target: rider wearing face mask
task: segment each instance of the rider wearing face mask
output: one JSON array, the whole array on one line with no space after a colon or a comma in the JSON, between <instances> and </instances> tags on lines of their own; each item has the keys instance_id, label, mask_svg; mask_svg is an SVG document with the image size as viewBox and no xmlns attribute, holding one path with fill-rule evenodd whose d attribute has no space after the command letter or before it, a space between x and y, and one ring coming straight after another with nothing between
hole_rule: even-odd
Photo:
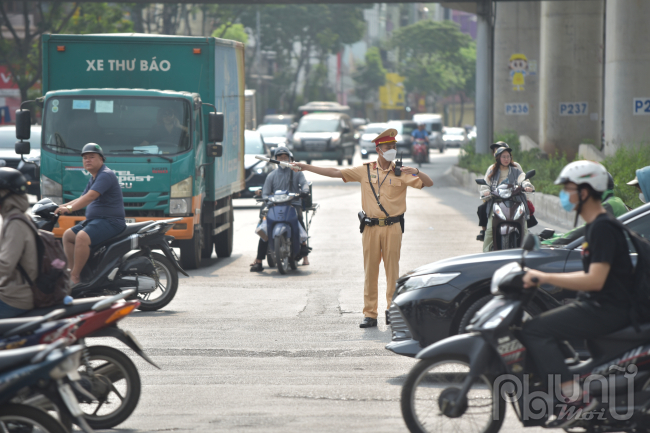
<instances>
[{"instance_id":1,"label":"rider wearing face mask","mask_svg":"<svg viewBox=\"0 0 650 433\"><path fill-rule=\"evenodd\" d=\"M564 411L554 420L546 424L547 428L567 428L580 418L579 414L588 412L598 405L596 399L583 398L583 392L568 368L559 342L566 340L583 340L611 333L630 325L630 294L625 292L635 284L627 240L621 228L616 226L613 216L606 211L601 202L602 196L607 187L608 178L606 169L601 164L590 161L577 161L565 166L554 184L564 185L559 197L565 211L576 211L576 217L581 216L587 223L585 241L582 246L583 271L564 273L546 273L530 269L523 278L525 287L532 287L539 284L547 284L578 292L577 301L546 312L524 323L522 336L545 384L551 376L559 374L561 379L560 391L565 403L575 409Z\"/></svg>"},{"instance_id":2,"label":"rider wearing face mask","mask_svg":"<svg viewBox=\"0 0 650 433\"><path fill-rule=\"evenodd\" d=\"M364 319L359 327L364 328L377 326L379 264L383 258L387 281L386 300L389 308L399 273L399 262L404 220L403 216L406 210L406 187L420 188L432 186L433 182L427 175L414 168L403 166L399 176L395 175L396 142L395 137L398 132L394 129L388 129L380 134L374 141L379 159L375 162L369 162L357 167L342 169L317 167L299 162L294 164L302 169L333 178L342 178L344 182L361 182L361 194L362 208L365 215L361 222L365 277L364 288ZM388 323L388 311L386 313Z\"/></svg>"},{"instance_id":3,"label":"rider wearing face mask","mask_svg":"<svg viewBox=\"0 0 650 433\"><path fill-rule=\"evenodd\" d=\"M642 203L647 203L650 196L650 166L642 168L636 171L636 175L635 179L627 183L629 185L634 186L638 189L639 193L639 198Z\"/></svg>"}]
</instances>

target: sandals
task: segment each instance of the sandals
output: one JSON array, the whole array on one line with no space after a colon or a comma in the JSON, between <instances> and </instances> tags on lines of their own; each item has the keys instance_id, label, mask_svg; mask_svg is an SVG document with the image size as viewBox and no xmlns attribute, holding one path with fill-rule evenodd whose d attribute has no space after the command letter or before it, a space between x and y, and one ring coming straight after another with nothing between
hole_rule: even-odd
<instances>
[{"instance_id":1,"label":"sandals","mask_svg":"<svg viewBox=\"0 0 650 433\"><path fill-rule=\"evenodd\" d=\"M261 272L263 271L263 267L262 263L253 263L250 268L250 272Z\"/></svg>"}]
</instances>

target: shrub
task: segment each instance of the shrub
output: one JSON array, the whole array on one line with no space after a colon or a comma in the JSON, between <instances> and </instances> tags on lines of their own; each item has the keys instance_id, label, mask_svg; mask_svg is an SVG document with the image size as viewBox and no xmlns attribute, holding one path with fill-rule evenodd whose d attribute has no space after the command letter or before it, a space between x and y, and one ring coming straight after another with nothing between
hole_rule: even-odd
<instances>
[{"instance_id":1,"label":"shrub","mask_svg":"<svg viewBox=\"0 0 650 433\"><path fill-rule=\"evenodd\" d=\"M636 174L636 170L650 165L650 147L646 146L621 147L615 155L604 160L603 164L613 176L615 184L615 195L621 198L629 207L634 208L642 204L638 197L638 191L635 187L629 186L626 183L634 179Z\"/></svg>"}]
</instances>

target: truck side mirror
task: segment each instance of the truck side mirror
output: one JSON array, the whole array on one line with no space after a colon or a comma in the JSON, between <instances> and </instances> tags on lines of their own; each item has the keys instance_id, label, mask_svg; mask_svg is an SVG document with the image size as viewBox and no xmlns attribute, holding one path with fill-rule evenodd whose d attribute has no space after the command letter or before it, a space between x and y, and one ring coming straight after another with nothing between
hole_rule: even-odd
<instances>
[{"instance_id":1,"label":"truck side mirror","mask_svg":"<svg viewBox=\"0 0 650 433\"><path fill-rule=\"evenodd\" d=\"M15 153L21 155L29 155L31 150L30 147L30 142L20 141L15 143Z\"/></svg>"},{"instance_id":2,"label":"truck side mirror","mask_svg":"<svg viewBox=\"0 0 650 433\"><path fill-rule=\"evenodd\" d=\"M16 110L16 138L20 140L30 139L31 125L31 114L29 110Z\"/></svg>"},{"instance_id":3,"label":"truck side mirror","mask_svg":"<svg viewBox=\"0 0 650 433\"><path fill-rule=\"evenodd\" d=\"M223 153L223 145L221 144L208 144L207 149L208 157L221 157Z\"/></svg>"},{"instance_id":4,"label":"truck side mirror","mask_svg":"<svg viewBox=\"0 0 650 433\"><path fill-rule=\"evenodd\" d=\"M224 117L223 113L216 113L212 112L208 114L208 143L219 143L223 141L224 133Z\"/></svg>"}]
</instances>

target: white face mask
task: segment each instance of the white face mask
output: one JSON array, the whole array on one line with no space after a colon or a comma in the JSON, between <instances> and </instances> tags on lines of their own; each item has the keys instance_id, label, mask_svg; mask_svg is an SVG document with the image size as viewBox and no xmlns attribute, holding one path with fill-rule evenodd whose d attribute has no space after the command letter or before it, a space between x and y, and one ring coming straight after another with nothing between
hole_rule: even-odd
<instances>
[{"instance_id":1,"label":"white face mask","mask_svg":"<svg viewBox=\"0 0 650 433\"><path fill-rule=\"evenodd\" d=\"M390 150L383 152L383 157L386 161L391 162L396 158L397 154L397 150L395 149L390 149Z\"/></svg>"},{"instance_id":2,"label":"white face mask","mask_svg":"<svg viewBox=\"0 0 650 433\"><path fill-rule=\"evenodd\" d=\"M643 193L641 191L639 194L639 198L642 203L646 203L646 201Z\"/></svg>"}]
</instances>

